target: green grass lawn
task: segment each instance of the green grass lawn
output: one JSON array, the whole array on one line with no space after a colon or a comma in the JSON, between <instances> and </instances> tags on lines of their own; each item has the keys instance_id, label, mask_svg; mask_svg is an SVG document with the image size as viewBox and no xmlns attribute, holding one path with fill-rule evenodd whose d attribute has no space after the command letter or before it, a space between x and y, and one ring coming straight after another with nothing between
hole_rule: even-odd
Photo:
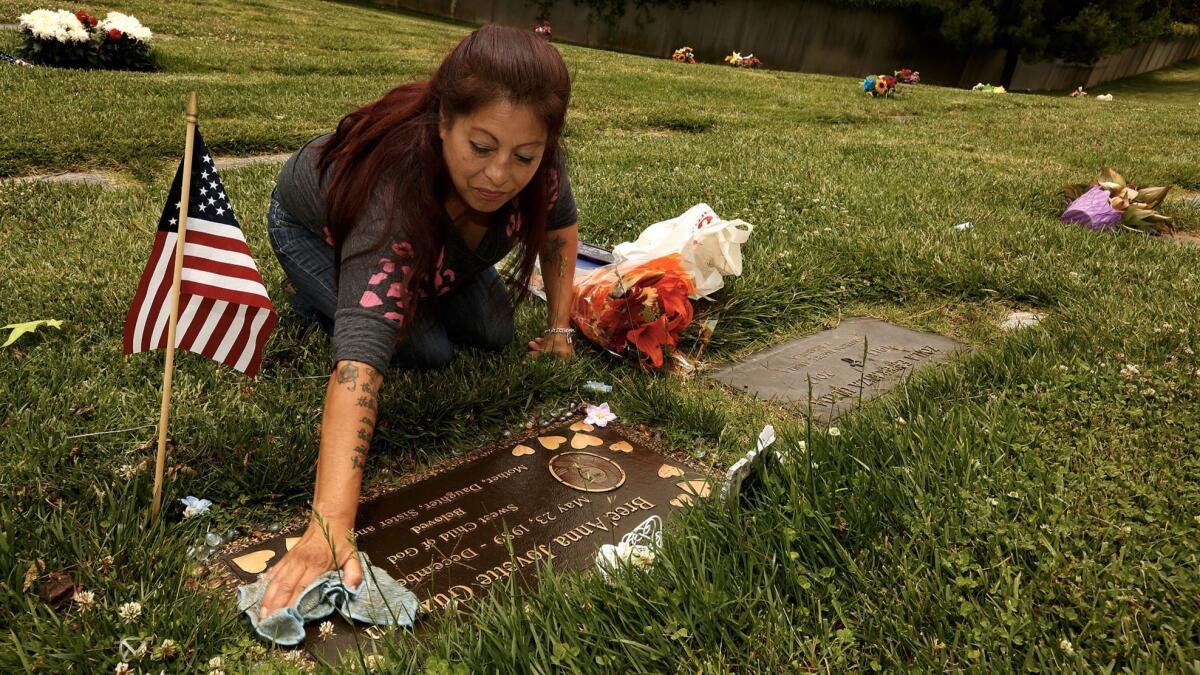
<instances>
[{"instance_id":1,"label":"green grass lawn","mask_svg":"<svg viewBox=\"0 0 1200 675\"><path fill-rule=\"evenodd\" d=\"M1133 234L1103 235L1059 223L1062 184L1087 181L1109 163L1135 182L1200 190L1200 63L1107 86L1116 101L982 94L918 85L897 101L864 100L851 79L669 62L562 46L576 82L566 138L584 238L611 246L700 201L755 224L743 277L727 286L716 309L721 324L704 357L712 364L862 314L955 336L975 349L839 421L840 436L806 426L800 411L731 394L703 380L646 374L587 349L572 363L528 362L519 343L501 355L459 354L448 373L389 377L367 482L383 482L516 429L540 412L580 402L588 378L611 382L613 409L627 422L653 424L668 444L721 467L748 450L763 423L775 424L791 462L772 471L750 501L731 511L705 504L673 522L653 573L606 584L592 575L554 574L533 594L497 592L470 621L441 621L427 640L401 639L386 666L418 672L1024 670L1200 671L1200 293L1196 249ZM146 656L137 669L197 672L218 655L229 672L294 666L254 645L229 595L186 555L208 529L246 534L303 513L311 486L329 346L285 308L256 381L188 353L177 361L168 500L195 493L217 504L206 518L147 525L162 356L121 354L122 326L181 147L185 93L199 91L204 139L222 157L288 151L395 84L426 74L468 29L381 9L308 0L130 2L121 6L158 32L162 73L132 74L0 68L0 177L75 169L108 169L129 184L122 189L0 182L0 324L57 317L64 326L25 336L0 358L0 671L112 672L126 636L176 641L183 651L168 662ZM281 302L281 273L265 237L264 216L278 166L255 166L222 174L271 293ZM23 582L29 568L70 571L96 604L52 611ZM1010 335L996 325L1013 308L1047 311L1043 324ZM1200 206L1174 198L1164 207L1184 229L1200 229ZM535 334L543 309L533 304L520 314L521 336ZM138 622L123 623L116 608L134 600L145 608ZM36 6L0 0L0 23ZM20 36L0 31L0 51L15 52Z\"/></svg>"}]
</instances>

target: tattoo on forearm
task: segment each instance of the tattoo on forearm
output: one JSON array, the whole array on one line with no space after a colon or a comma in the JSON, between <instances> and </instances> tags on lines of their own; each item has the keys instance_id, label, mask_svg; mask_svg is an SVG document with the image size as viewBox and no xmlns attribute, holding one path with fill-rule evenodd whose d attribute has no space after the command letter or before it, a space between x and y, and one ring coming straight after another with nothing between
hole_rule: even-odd
<instances>
[{"instance_id":1,"label":"tattoo on forearm","mask_svg":"<svg viewBox=\"0 0 1200 675\"><path fill-rule=\"evenodd\" d=\"M337 379L338 384L347 384L350 391L356 391L358 381L359 371L357 367L351 363L346 363L338 370Z\"/></svg>"},{"instance_id":2,"label":"tattoo on forearm","mask_svg":"<svg viewBox=\"0 0 1200 675\"><path fill-rule=\"evenodd\" d=\"M566 244L566 240L559 236L555 236L545 243L544 251L545 261L548 267L557 268L557 275L560 280L566 277L566 262L563 251Z\"/></svg>"},{"instance_id":3,"label":"tattoo on forearm","mask_svg":"<svg viewBox=\"0 0 1200 675\"><path fill-rule=\"evenodd\" d=\"M375 411L377 407L377 401L373 397L367 396L360 396L357 400L357 405L362 408L366 408L372 411Z\"/></svg>"}]
</instances>

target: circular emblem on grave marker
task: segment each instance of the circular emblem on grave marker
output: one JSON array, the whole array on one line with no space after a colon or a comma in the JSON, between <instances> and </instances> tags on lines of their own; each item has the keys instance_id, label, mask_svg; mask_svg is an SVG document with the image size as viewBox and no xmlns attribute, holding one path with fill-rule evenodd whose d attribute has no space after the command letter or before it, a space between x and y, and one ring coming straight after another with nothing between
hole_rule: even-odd
<instances>
[{"instance_id":1,"label":"circular emblem on grave marker","mask_svg":"<svg viewBox=\"0 0 1200 675\"><path fill-rule=\"evenodd\" d=\"M548 469L555 479L573 489L589 492L604 492L614 490L624 484L626 477L624 470L615 462L607 458L589 452L565 452L554 456L549 460Z\"/></svg>"}]
</instances>

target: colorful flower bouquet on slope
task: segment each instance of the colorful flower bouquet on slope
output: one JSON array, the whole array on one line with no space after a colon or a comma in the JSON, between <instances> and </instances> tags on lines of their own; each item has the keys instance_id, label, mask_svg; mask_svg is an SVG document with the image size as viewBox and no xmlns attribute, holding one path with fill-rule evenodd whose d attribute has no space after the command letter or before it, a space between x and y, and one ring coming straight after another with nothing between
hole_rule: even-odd
<instances>
[{"instance_id":1,"label":"colorful flower bouquet on slope","mask_svg":"<svg viewBox=\"0 0 1200 675\"><path fill-rule=\"evenodd\" d=\"M1008 93L1004 86L994 85L982 83L979 83L970 90L977 92L1003 94Z\"/></svg>"},{"instance_id":2,"label":"colorful flower bouquet on slope","mask_svg":"<svg viewBox=\"0 0 1200 675\"><path fill-rule=\"evenodd\" d=\"M724 61L735 67L746 68L759 68L764 66L763 62L751 53L743 57L739 52L734 52L725 57Z\"/></svg>"},{"instance_id":3,"label":"colorful flower bouquet on slope","mask_svg":"<svg viewBox=\"0 0 1200 675\"><path fill-rule=\"evenodd\" d=\"M1170 187L1145 187L1140 189L1129 183L1111 167L1102 167L1101 178L1088 185L1069 185L1063 191L1071 202L1060 218L1064 222L1077 223L1096 230L1114 230L1119 227L1154 234L1165 234L1171 232L1171 218L1156 211L1166 196Z\"/></svg>"},{"instance_id":4,"label":"colorful flower bouquet on slope","mask_svg":"<svg viewBox=\"0 0 1200 675\"><path fill-rule=\"evenodd\" d=\"M889 75L880 75L872 75L865 78L861 86L863 92L866 96L874 98L888 98L896 94L897 78Z\"/></svg>"},{"instance_id":5,"label":"colorful flower bouquet on slope","mask_svg":"<svg viewBox=\"0 0 1200 675\"><path fill-rule=\"evenodd\" d=\"M687 45L674 51L672 58L672 61L696 65L696 60L693 49Z\"/></svg>"},{"instance_id":6,"label":"colorful flower bouquet on slope","mask_svg":"<svg viewBox=\"0 0 1200 675\"><path fill-rule=\"evenodd\" d=\"M899 83L906 84L918 84L920 81L920 72L909 68L902 68L902 69L894 71L894 76Z\"/></svg>"},{"instance_id":7,"label":"colorful flower bouquet on slope","mask_svg":"<svg viewBox=\"0 0 1200 675\"><path fill-rule=\"evenodd\" d=\"M685 271L679 253L666 256L631 266L611 265L600 268L577 284L571 312L572 319L583 335L592 341L619 355L635 350L643 367L663 368L664 353L676 348L681 334L692 321L693 309L689 296L695 288L690 275Z\"/></svg>"}]
</instances>

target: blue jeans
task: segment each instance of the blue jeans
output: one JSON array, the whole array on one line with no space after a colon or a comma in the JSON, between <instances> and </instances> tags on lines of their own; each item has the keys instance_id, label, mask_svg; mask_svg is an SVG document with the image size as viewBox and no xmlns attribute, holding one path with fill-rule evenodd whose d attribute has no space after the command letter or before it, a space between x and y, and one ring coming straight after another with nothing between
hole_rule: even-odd
<instances>
[{"instance_id":1,"label":"blue jeans","mask_svg":"<svg viewBox=\"0 0 1200 675\"><path fill-rule=\"evenodd\" d=\"M396 368L424 370L444 368L451 362L454 345L470 346L492 351L505 349L514 339L513 309L506 287L493 266L445 295L425 298L417 307L416 316L395 352L391 365ZM333 249L329 244L290 217L272 194L267 220L269 240L284 272L298 291L291 301L294 311L305 320L318 324L328 336L333 336L337 304L337 283L333 270Z\"/></svg>"}]
</instances>

